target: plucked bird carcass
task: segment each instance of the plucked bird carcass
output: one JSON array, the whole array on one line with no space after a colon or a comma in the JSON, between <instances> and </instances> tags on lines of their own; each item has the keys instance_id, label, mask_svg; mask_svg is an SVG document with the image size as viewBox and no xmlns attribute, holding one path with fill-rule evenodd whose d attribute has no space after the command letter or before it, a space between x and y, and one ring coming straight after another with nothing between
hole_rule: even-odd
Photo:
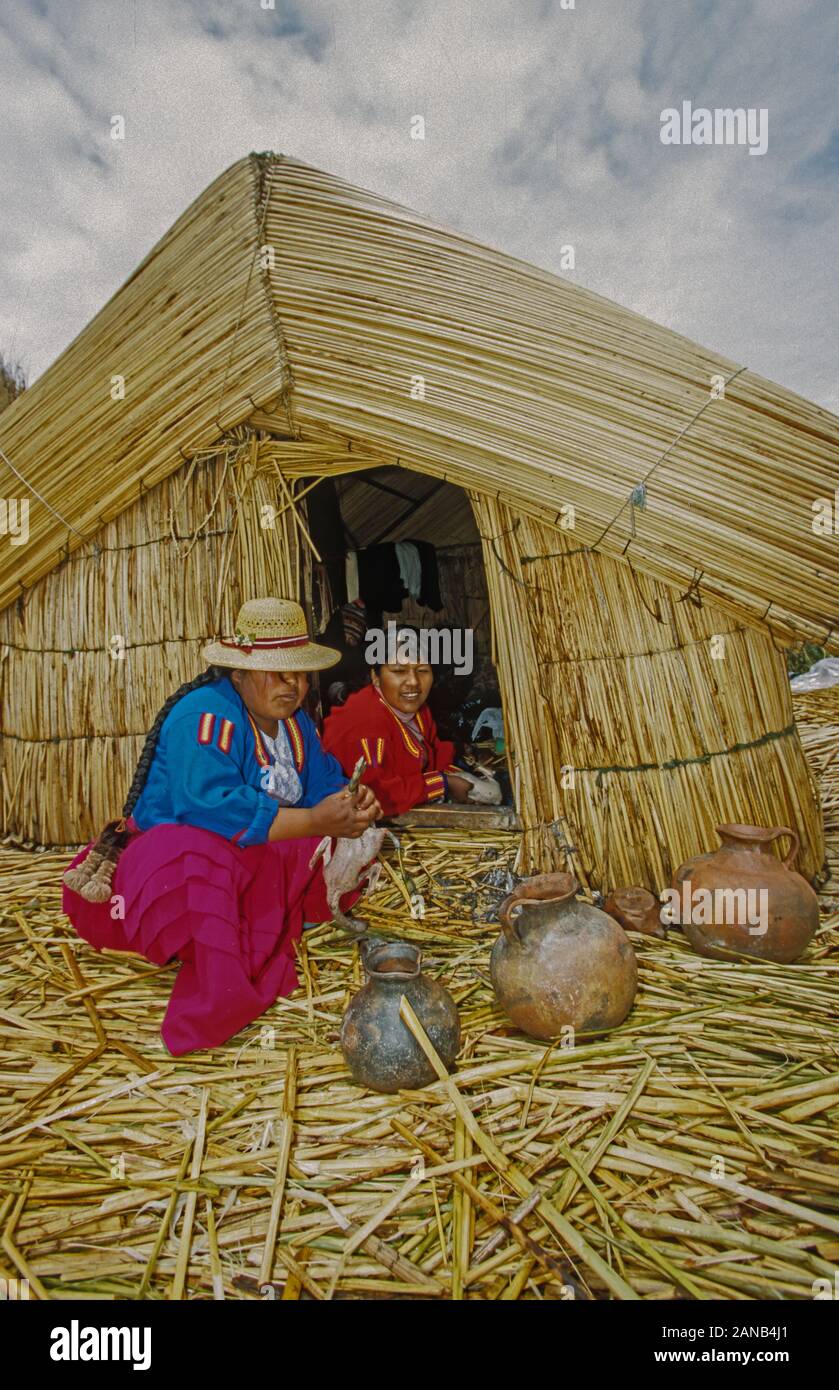
<instances>
[{"instance_id":1,"label":"plucked bird carcass","mask_svg":"<svg viewBox=\"0 0 839 1390\"><path fill-rule=\"evenodd\" d=\"M357 889L366 878L365 895L374 891L381 873L381 864L376 861L386 835L398 848L398 842L392 832L374 825L370 825L358 838L325 838L319 845L310 863L314 864L318 857L323 857L323 874L328 903L335 922L340 928L355 937L366 936L368 929L364 922L343 913L340 907L340 899L344 894Z\"/></svg>"}]
</instances>

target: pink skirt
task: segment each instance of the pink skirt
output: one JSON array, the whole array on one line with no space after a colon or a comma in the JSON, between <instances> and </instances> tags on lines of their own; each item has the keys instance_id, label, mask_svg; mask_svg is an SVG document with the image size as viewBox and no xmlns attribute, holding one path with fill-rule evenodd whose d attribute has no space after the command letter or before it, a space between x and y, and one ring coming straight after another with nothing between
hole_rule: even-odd
<instances>
[{"instance_id":1,"label":"pink skirt","mask_svg":"<svg viewBox=\"0 0 839 1390\"><path fill-rule=\"evenodd\" d=\"M330 920L320 862L311 870L307 865L318 842L316 838L272 842L240 849L214 832L184 825L164 824L134 834L118 860L110 902L91 903L64 885L63 908L78 934L98 950L132 951L161 966L176 958L181 962L160 1033L173 1056L222 1044L266 1011L279 997L290 994L299 982L294 960L294 946L304 923ZM85 860L89 845L72 860L73 867ZM341 905L348 906L359 895L353 892Z\"/></svg>"}]
</instances>

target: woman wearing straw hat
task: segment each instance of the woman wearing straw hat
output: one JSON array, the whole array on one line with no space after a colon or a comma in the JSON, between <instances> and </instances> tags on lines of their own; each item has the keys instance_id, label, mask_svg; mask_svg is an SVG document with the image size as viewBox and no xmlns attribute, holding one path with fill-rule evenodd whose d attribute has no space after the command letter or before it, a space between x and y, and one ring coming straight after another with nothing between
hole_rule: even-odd
<instances>
[{"instance_id":1,"label":"woman wearing straw hat","mask_svg":"<svg viewBox=\"0 0 839 1390\"><path fill-rule=\"evenodd\" d=\"M297 985L293 947L305 921L330 920L320 862L310 869L309 860L322 837L359 837L382 809L368 786L349 796L340 763L322 749L314 723L301 708L308 686L308 672L334 666L340 654L310 641L302 608L291 601L268 598L245 603L237 616L235 635L202 649L209 668L171 695L158 714L144 744L120 821L110 823L96 841L78 854L64 876L64 910L79 933L98 949L135 950L159 965L178 957L182 962L160 1032L173 1055L223 1043Z\"/></svg>"}]
</instances>

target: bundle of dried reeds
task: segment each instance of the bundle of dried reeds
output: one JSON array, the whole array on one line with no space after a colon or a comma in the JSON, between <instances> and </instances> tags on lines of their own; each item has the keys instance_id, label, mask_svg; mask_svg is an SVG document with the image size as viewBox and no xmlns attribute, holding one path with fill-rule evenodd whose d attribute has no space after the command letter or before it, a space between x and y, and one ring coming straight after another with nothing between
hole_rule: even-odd
<instances>
[{"instance_id":1,"label":"bundle of dried reeds","mask_svg":"<svg viewBox=\"0 0 839 1390\"><path fill-rule=\"evenodd\" d=\"M825 827L828 866L831 875L829 887L834 888L839 874L839 769L839 687L796 695L793 701L796 721L803 747L818 782Z\"/></svg>"}]
</instances>

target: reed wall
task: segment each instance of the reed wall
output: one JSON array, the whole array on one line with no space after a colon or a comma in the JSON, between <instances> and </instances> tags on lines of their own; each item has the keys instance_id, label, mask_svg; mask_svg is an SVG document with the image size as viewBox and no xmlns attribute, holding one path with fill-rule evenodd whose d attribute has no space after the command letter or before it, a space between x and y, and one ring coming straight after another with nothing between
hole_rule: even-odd
<instances>
[{"instance_id":1,"label":"reed wall","mask_svg":"<svg viewBox=\"0 0 839 1390\"><path fill-rule=\"evenodd\" d=\"M0 829L19 840L64 845L85 841L121 810L145 733L168 694L205 667L199 649L214 634L230 632L241 602L260 593L297 596L299 533L288 508L286 488L274 467L259 468L253 440L241 436L220 453L191 461L102 528L96 543L78 550L0 614Z\"/></svg>"},{"instance_id":2,"label":"reed wall","mask_svg":"<svg viewBox=\"0 0 839 1390\"><path fill-rule=\"evenodd\" d=\"M682 601L675 591L606 556L579 552L574 532L548 528L495 499L471 495L482 536L514 782L525 827L522 865L529 869L568 867L593 888L608 889L634 883L660 889L688 856L718 847L715 824L733 822L792 826L802 838L800 869L809 877L821 870L824 858L822 823L813 781L795 727L785 664L768 631L736 622L711 604ZM551 553L553 558L522 565L522 557Z\"/></svg>"}]
</instances>

